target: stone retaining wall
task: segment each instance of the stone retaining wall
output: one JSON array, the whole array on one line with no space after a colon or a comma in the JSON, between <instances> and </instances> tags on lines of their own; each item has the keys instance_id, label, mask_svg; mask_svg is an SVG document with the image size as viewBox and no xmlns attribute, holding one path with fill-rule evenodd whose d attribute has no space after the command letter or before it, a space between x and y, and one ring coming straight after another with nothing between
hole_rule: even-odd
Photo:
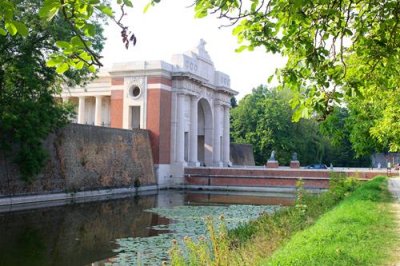
<instances>
[{"instance_id":1,"label":"stone retaining wall","mask_svg":"<svg viewBox=\"0 0 400 266\"><path fill-rule=\"evenodd\" d=\"M61 192L71 192L120 187L132 187L136 179L140 180L140 185L155 185L156 181L153 170L153 163L148 132L144 130L125 130L75 124L71 124L49 136L43 144L49 155L47 163L41 174L36 177L35 181L29 184L21 180L19 176L18 167L13 163L11 158L0 158L0 196L35 194Z\"/></svg>"}]
</instances>

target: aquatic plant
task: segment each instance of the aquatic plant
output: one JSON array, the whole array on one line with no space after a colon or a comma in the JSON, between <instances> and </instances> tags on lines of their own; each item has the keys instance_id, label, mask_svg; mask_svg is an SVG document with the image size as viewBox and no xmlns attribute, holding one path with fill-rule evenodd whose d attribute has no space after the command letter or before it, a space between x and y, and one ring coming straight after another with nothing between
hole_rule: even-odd
<instances>
[{"instance_id":1,"label":"aquatic plant","mask_svg":"<svg viewBox=\"0 0 400 266\"><path fill-rule=\"evenodd\" d=\"M232 205L227 206L179 206L171 208L156 208L145 210L166 218L171 222L168 224L152 226L148 230L153 230L159 235L148 237L133 237L117 239L118 248L114 250L117 254L112 260L111 264L128 265L161 265L162 261L169 260L168 252L173 246L173 240L175 239L176 247L180 247L184 253L192 246L200 242L204 245L210 241L221 244L221 238L211 238L209 233L211 228L221 229L218 217L224 216L225 233L226 232L257 218L264 213L271 213L277 210L279 206ZM222 234L219 230L217 234ZM198 251L206 251L203 249Z\"/></svg>"}]
</instances>

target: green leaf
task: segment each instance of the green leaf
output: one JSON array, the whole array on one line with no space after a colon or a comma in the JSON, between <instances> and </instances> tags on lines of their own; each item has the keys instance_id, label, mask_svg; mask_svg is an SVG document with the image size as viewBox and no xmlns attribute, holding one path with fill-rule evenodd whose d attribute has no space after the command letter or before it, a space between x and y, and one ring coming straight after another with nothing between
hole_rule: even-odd
<instances>
[{"instance_id":1,"label":"green leaf","mask_svg":"<svg viewBox=\"0 0 400 266\"><path fill-rule=\"evenodd\" d=\"M79 61L79 62L75 64L75 68L79 70L83 68L84 64L84 62L83 61Z\"/></svg>"},{"instance_id":2,"label":"green leaf","mask_svg":"<svg viewBox=\"0 0 400 266\"><path fill-rule=\"evenodd\" d=\"M251 11L253 11L253 13L256 9L259 3L259 0L253 0L253 3L251 5Z\"/></svg>"},{"instance_id":3,"label":"green leaf","mask_svg":"<svg viewBox=\"0 0 400 266\"><path fill-rule=\"evenodd\" d=\"M61 7L61 3L57 0L47 0L39 11L39 15L41 18L45 18L49 21L56 15Z\"/></svg>"},{"instance_id":4,"label":"green leaf","mask_svg":"<svg viewBox=\"0 0 400 266\"><path fill-rule=\"evenodd\" d=\"M143 14L144 12L145 14L152 5L152 3L150 2L147 4L146 4L143 10Z\"/></svg>"},{"instance_id":5,"label":"green leaf","mask_svg":"<svg viewBox=\"0 0 400 266\"><path fill-rule=\"evenodd\" d=\"M13 22L6 22L5 27L10 34L10 35L14 36L17 32L17 29Z\"/></svg>"},{"instance_id":6,"label":"green leaf","mask_svg":"<svg viewBox=\"0 0 400 266\"><path fill-rule=\"evenodd\" d=\"M198 3L197 5L196 3L195 10L195 17L198 18L202 18L207 16L208 15L208 11L207 8L202 5Z\"/></svg>"},{"instance_id":7,"label":"green leaf","mask_svg":"<svg viewBox=\"0 0 400 266\"><path fill-rule=\"evenodd\" d=\"M64 49L68 49L71 48L71 44L69 42L63 41L58 41L55 43L57 47Z\"/></svg>"},{"instance_id":8,"label":"green leaf","mask_svg":"<svg viewBox=\"0 0 400 266\"><path fill-rule=\"evenodd\" d=\"M0 28L0 35L6 36L5 35L8 33L2 28Z\"/></svg>"},{"instance_id":9,"label":"green leaf","mask_svg":"<svg viewBox=\"0 0 400 266\"><path fill-rule=\"evenodd\" d=\"M292 117L292 121L294 122L298 122L300 120L301 116L301 111L302 110L298 109L294 111Z\"/></svg>"},{"instance_id":10,"label":"green leaf","mask_svg":"<svg viewBox=\"0 0 400 266\"><path fill-rule=\"evenodd\" d=\"M55 58L53 58L49 59L46 63L46 66L50 67L54 67L60 63L56 61Z\"/></svg>"},{"instance_id":11,"label":"green leaf","mask_svg":"<svg viewBox=\"0 0 400 266\"><path fill-rule=\"evenodd\" d=\"M71 43L73 47L82 48L84 48L85 47L83 42L82 41L78 36L75 36L71 38Z\"/></svg>"},{"instance_id":12,"label":"green leaf","mask_svg":"<svg viewBox=\"0 0 400 266\"><path fill-rule=\"evenodd\" d=\"M88 67L89 71L93 73L97 72L96 71L96 67L93 65L92 65Z\"/></svg>"},{"instance_id":13,"label":"green leaf","mask_svg":"<svg viewBox=\"0 0 400 266\"><path fill-rule=\"evenodd\" d=\"M235 49L235 52L239 53L245 50L246 49L248 49L248 46L246 45L241 45L241 46Z\"/></svg>"},{"instance_id":14,"label":"green leaf","mask_svg":"<svg viewBox=\"0 0 400 266\"><path fill-rule=\"evenodd\" d=\"M241 33L245 28L246 27L242 24L237 26L232 30L232 35L237 35Z\"/></svg>"},{"instance_id":15,"label":"green leaf","mask_svg":"<svg viewBox=\"0 0 400 266\"><path fill-rule=\"evenodd\" d=\"M102 13L110 17L113 17L114 16L113 11L110 7L102 5L101 4L98 8Z\"/></svg>"},{"instance_id":16,"label":"green leaf","mask_svg":"<svg viewBox=\"0 0 400 266\"><path fill-rule=\"evenodd\" d=\"M56 72L59 74L63 74L65 72L69 69L69 65L67 63L63 63L57 66L59 67L56 68Z\"/></svg>"},{"instance_id":17,"label":"green leaf","mask_svg":"<svg viewBox=\"0 0 400 266\"><path fill-rule=\"evenodd\" d=\"M130 0L124 0L124 4L127 6L132 8L133 6L132 1Z\"/></svg>"},{"instance_id":18,"label":"green leaf","mask_svg":"<svg viewBox=\"0 0 400 266\"><path fill-rule=\"evenodd\" d=\"M17 29L18 33L23 36L27 36L29 32L27 27L23 23L16 21L13 22L13 23Z\"/></svg>"},{"instance_id":19,"label":"green leaf","mask_svg":"<svg viewBox=\"0 0 400 266\"><path fill-rule=\"evenodd\" d=\"M85 35L90 36L92 37L96 35L96 27L92 24L86 24L84 27L84 31Z\"/></svg>"},{"instance_id":20,"label":"green leaf","mask_svg":"<svg viewBox=\"0 0 400 266\"><path fill-rule=\"evenodd\" d=\"M79 55L79 57L86 61L90 61L91 59L91 57L87 52L83 51L85 52L81 52Z\"/></svg>"}]
</instances>

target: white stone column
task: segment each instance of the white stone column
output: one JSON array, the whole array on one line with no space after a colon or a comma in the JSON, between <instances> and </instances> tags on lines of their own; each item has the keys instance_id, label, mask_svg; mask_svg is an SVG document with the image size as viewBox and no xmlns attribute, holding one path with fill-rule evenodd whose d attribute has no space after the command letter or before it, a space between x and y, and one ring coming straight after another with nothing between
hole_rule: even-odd
<instances>
[{"instance_id":1,"label":"white stone column","mask_svg":"<svg viewBox=\"0 0 400 266\"><path fill-rule=\"evenodd\" d=\"M85 96L80 96L79 98L78 115L78 123L80 124L84 124L86 123L85 116Z\"/></svg>"},{"instance_id":2,"label":"white stone column","mask_svg":"<svg viewBox=\"0 0 400 266\"><path fill-rule=\"evenodd\" d=\"M102 97L104 96L96 96L95 99L95 115L94 124L97 126L101 126L102 124Z\"/></svg>"},{"instance_id":3,"label":"white stone column","mask_svg":"<svg viewBox=\"0 0 400 266\"><path fill-rule=\"evenodd\" d=\"M224 126L223 131L223 161L224 165L229 165L231 164L230 159L230 112L230 107L228 106L224 106L224 110L223 125Z\"/></svg>"},{"instance_id":4,"label":"white stone column","mask_svg":"<svg viewBox=\"0 0 400 266\"><path fill-rule=\"evenodd\" d=\"M190 131L189 160L190 164L194 166L199 166L198 157L198 101L197 96L192 96L191 99L191 104L190 111L191 109L190 127Z\"/></svg>"},{"instance_id":5,"label":"white stone column","mask_svg":"<svg viewBox=\"0 0 400 266\"><path fill-rule=\"evenodd\" d=\"M184 98L184 94L178 94L178 99L177 103L178 107L177 113L178 113L177 117L177 121L176 148L176 158L177 162L184 162Z\"/></svg>"},{"instance_id":6,"label":"white stone column","mask_svg":"<svg viewBox=\"0 0 400 266\"><path fill-rule=\"evenodd\" d=\"M221 134L221 106L217 102L214 106L214 127L213 148L213 162L215 166L221 166L221 142L220 138Z\"/></svg>"}]
</instances>

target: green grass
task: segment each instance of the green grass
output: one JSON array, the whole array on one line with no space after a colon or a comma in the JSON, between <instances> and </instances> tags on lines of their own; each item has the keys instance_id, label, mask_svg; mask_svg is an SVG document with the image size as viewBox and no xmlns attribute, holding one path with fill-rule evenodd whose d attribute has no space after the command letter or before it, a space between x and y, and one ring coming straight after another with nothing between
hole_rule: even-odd
<instances>
[{"instance_id":1,"label":"green grass","mask_svg":"<svg viewBox=\"0 0 400 266\"><path fill-rule=\"evenodd\" d=\"M390 210L391 197L387 189L387 179L383 177L379 177L364 184L336 207L322 216L314 225L293 235L293 237L270 257L266 259L261 259L258 264L263 265L378 265L390 262L390 253L394 246L395 242L398 237L395 231L396 224L393 215Z\"/></svg>"}]
</instances>

